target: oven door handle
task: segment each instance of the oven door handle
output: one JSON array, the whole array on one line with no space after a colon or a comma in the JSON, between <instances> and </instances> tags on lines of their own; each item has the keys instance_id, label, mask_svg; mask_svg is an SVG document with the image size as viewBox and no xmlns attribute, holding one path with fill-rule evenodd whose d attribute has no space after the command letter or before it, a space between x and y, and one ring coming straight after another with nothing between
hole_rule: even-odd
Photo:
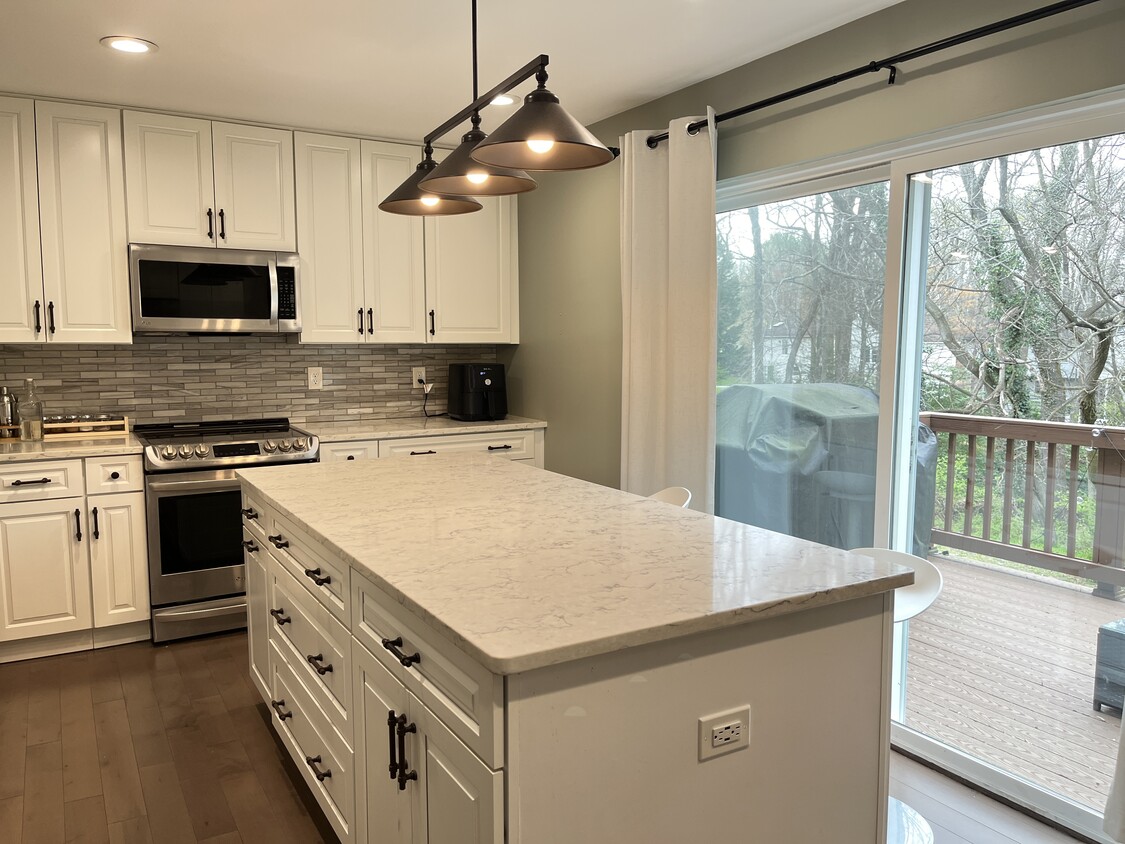
<instances>
[{"instance_id":1,"label":"oven door handle","mask_svg":"<svg viewBox=\"0 0 1125 844\"><path fill-rule=\"evenodd\" d=\"M237 489L241 486L237 478L217 479L213 477L206 477L184 478L172 479L151 477L146 482L146 487L150 492L163 493L170 491L192 492L197 491L201 492L226 489Z\"/></svg>"}]
</instances>

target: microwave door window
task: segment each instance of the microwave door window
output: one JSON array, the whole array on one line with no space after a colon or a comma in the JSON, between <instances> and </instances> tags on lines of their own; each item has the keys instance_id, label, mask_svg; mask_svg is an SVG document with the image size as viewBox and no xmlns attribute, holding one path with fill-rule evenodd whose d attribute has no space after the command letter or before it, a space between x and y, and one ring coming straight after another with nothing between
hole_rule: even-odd
<instances>
[{"instance_id":1,"label":"microwave door window","mask_svg":"<svg viewBox=\"0 0 1125 844\"><path fill-rule=\"evenodd\" d=\"M141 260L140 265L140 286L143 315L152 318L248 320L269 320L271 315L271 286L268 265L257 266Z\"/></svg>"}]
</instances>

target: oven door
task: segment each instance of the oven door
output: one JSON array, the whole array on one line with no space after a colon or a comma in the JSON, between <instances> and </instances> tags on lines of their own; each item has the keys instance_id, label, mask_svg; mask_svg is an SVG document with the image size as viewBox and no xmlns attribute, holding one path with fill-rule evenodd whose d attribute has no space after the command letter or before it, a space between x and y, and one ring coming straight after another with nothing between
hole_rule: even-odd
<instances>
[{"instance_id":1,"label":"oven door","mask_svg":"<svg viewBox=\"0 0 1125 844\"><path fill-rule=\"evenodd\" d=\"M149 476L146 480L146 493L151 603L156 607L242 594L245 590L245 572L243 558L240 484L232 469Z\"/></svg>"}]
</instances>

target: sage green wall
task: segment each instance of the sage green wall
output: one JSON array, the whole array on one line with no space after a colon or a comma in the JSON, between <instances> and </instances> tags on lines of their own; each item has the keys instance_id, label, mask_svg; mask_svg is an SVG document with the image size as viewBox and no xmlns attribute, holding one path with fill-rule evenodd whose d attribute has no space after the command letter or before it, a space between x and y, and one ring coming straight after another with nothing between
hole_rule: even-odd
<instances>
[{"instance_id":1,"label":"sage green wall","mask_svg":"<svg viewBox=\"0 0 1125 844\"><path fill-rule=\"evenodd\" d=\"M780 107L721 125L719 132L719 175L721 179L828 156L1098 90L1125 85L1125 3L1106 1L903 65L896 86L888 87L885 74L870 75ZM509 368L512 412L548 420L546 468L607 485L618 485L620 448L621 326L619 211L619 163L594 171L556 175L542 181L539 190L520 197L519 229L522 343L501 353ZM608 144L617 145L620 134L634 129L660 128L676 117L701 113L709 105L722 112L877 59L1044 5L1034 0L910 0L590 127ZM607 84L612 84L612 68L605 68Z\"/></svg>"}]
</instances>

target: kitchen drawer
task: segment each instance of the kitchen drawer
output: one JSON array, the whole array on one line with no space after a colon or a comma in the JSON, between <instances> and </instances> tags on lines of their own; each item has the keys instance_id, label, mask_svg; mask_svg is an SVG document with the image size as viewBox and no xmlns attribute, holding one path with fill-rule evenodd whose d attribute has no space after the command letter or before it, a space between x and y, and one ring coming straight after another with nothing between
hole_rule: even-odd
<instances>
[{"instance_id":1,"label":"kitchen drawer","mask_svg":"<svg viewBox=\"0 0 1125 844\"><path fill-rule=\"evenodd\" d=\"M483 452L514 459L534 459L536 455L536 443L535 432L531 430L481 433L385 440L379 443L379 457L416 456L432 453L463 452Z\"/></svg>"},{"instance_id":2,"label":"kitchen drawer","mask_svg":"<svg viewBox=\"0 0 1125 844\"><path fill-rule=\"evenodd\" d=\"M267 511L266 516L270 533L266 537L266 547L278 562L345 626L350 623L349 566L341 561L332 558L321 545L310 537L307 533L273 511Z\"/></svg>"},{"instance_id":3,"label":"kitchen drawer","mask_svg":"<svg viewBox=\"0 0 1125 844\"><path fill-rule=\"evenodd\" d=\"M130 455L93 458L86 458L85 466L86 493L90 495L121 492L139 491L143 490L143 463L141 455Z\"/></svg>"},{"instance_id":4,"label":"kitchen drawer","mask_svg":"<svg viewBox=\"0 0 1125 844\"><path fill-rule=\"evenodd\" d=\"M264 542L269 528L268 524L269 514L266 507L256 498L254 494L248 491L243 487L242 502L243 506L242 513L244 527L250 531L258 540Z\"/></svg>"},{"instance_id":5,"label":"kitchen drawer","mask_svg":"<svg viewBox=\"0 0 1125 844\"><path fill-rule=\"evenodd\" d=\"M270 572L269 629L271 638L288 658L294 671L302 680L331 724L338 730L345 743L350 745L352 732L349 717L351 696L350 633L286 571L274 564Z\"/></svg>"},{"instance_id":6,"label":"kitchen drawer","mask_svg":"<svg viewBox=\"0 0 1125 844\"><path fill-rule=\"evenodd\" d=\"M493 769L503 766L503 703L502 678L490 672L436 631L409 612L368 579L355 573L352 586L353 614L353 634L383 665L443 721L454 733ZM407 657L417 654L421 659L406 668L385 643L391 644L401 638L401 644L394 646Z\"/></svg>"},{"instance_id":7,"label":"kitchen drawer","mask_svg":"<svg viewBox=\"0 0 1125 844\"><path fill-rule=\"evenodd\" d=\"M0 503L40 500L82 496L84 492L82 461L77 459L62 461L39 461L0 465Z\"/></svg>"},{"instance_id":8,"label":"kitchen drawer","mask_svg":"<svg viewBox=\"0 0 1125 844\"><path fill-rule=\"evenodd\" d=\"M320 458L322 462L328 462L348 460L376 459L379 455L379 441L360 441L352 442L326 444L322 442L320 452Z\"/></svg>"},{"instance_id":9,"label":"kitchen drawer","mask_svg":"<svg viewBox=\"0 0 1125 844\"><path fill-rule=\"evenodd\" d=\"M339 739L317 708L307 690L287 663L276 643L271 643L272 655L271 663L273 700L270 705L272 720L317 801L342 842L347 844L353 839L354 798L353 754ZM317 777L315 770L320 770L322 778Z\"/></svg>"}]
</instances>

